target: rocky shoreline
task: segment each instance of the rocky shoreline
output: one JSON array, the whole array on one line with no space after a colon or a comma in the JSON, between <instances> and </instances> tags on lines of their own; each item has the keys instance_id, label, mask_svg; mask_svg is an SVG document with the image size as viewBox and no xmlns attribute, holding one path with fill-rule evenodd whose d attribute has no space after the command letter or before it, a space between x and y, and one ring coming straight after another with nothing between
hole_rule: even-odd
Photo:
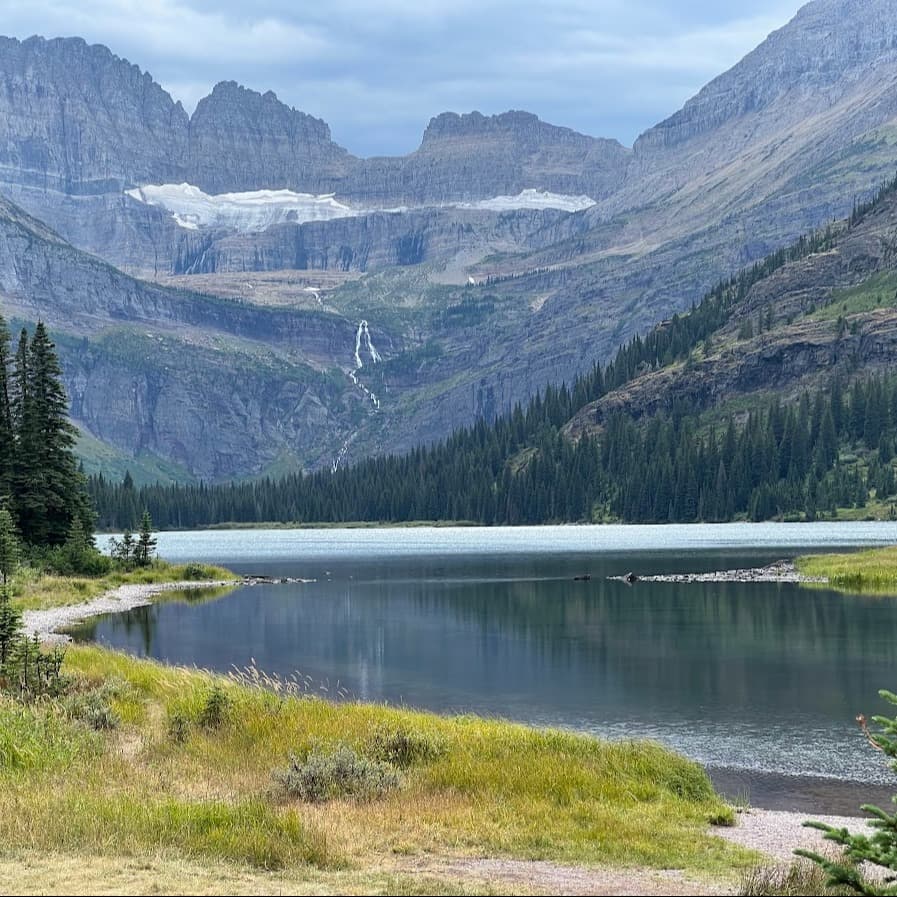
<instances>
[{"instance_id":1,"label":"rocky shoreline","mask_svg":"<svg viewBox=\"0 0 897 897\"><path fill-rule=\"evenodd\" d=\"M125 584L112 589L97 597L78 604L24 612L22 622L24 632L30 637L36 636L41 642L57 644L69 643L72 638L63 631L93 617L113 613L121 613L139 607L151 604L158 595L173 591L189 591L202 589L291 583L305 583L313 581L294 577L274 577L258 575L231 579L183 581L151 584Z\"/></svg>"},{"instance_id":2,"label":"rocky shoreline","mask_svg":"<svg viewBox=\"0 0 897 897\"><path fill-rule=\"evenodd\" d=\"M126 584L110 590L96 598L77 604L46 609L25 611L22 620L23 631L30 637L37 636L42 642L59 644L70 642L72 638L61 631L93 617L111 613L119 613L150 604L157 595L172 591L184 591L241 585L242 579L173 582L150 584Z\"/></svg>"},{"instance_id":3,"label":"rocky shoreline","mask_svg":"<svg viewBox=\"0 0 897 897\"><path fill-rule=\"evenodd\" d=\"M609 580L621 581L631 584L642 582L694 583L747 583L751 582L776 583L812 583L825 584L829 581L827 577L816 577L802 574L792 561L783 560L763 567L715 571L704 573L689 573L641 575L631 572L621 576L608 576Z\"/></svg>"}]
</instances>

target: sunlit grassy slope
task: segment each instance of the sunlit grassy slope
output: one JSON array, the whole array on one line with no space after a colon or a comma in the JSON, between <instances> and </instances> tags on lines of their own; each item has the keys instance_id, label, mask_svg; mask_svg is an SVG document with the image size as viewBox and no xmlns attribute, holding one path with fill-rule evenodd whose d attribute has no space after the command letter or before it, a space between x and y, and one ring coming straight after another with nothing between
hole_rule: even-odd
<instances>
[{"instance_id":1,"label":"sunlit grassy slope","mask_svg":"<svg viewBox=\"0 0 897 897\"><path fill-rule=\"evenodd\" d=\"M731 822L733 812L717 797L701 767L649 742L609 743L584 736L471 717L451 718L369 704L335 702L301 694L286 695L193 670L171 668L93 647L72 647L64 665L82 692L98 686L120 724L115 730L95 731L52 702L28 707L0 703L0 842L5 850L85 858L121 857L169 864L221 863L256 869L315 870L316 877L382 871L388 857L459 854L546 859L583 864L638 865L719 874L744 866L750 855L710 834L708 824ZM403 771L400 787L377 799L341 798L318 804L305 804L280 792L272 774L314 747L323 752L345 743L364 756L374 732L385 728L432 740L441 750ZM197 722L215 684L227 694L227 710L220 728L205 728ZM173 736L173 721L188 721L179 738Z\"/></svg>"}]
</instances>

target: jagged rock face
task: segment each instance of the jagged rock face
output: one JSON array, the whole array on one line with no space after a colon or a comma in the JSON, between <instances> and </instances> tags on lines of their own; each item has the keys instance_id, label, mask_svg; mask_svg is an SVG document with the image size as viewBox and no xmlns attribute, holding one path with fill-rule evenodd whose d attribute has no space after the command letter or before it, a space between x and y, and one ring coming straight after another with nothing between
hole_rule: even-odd
<instances>
[{"instance_id":1,"label":"jagged rock face","mask_svg":"<svg viewBox=\"0 0 897 897\"><path fill-rule=\"evenodd\" d=\"M605 197L616 189L626 168L629 152L615 140L597 139L545 123L529 112L509 112L489 117L476 112L464 115L444 113L430 120L419 149L408 157L369 159L360 164L344 187L346 195L373 201L391 201L413 204L469 200L499 195L515 195L528 187L564 194L586 194L596 199Z\"/></svg>"},{"instance_id":2,"label":"jagged rock face","mask_svg":"<svg viewBox=\"0 0 897 897\"><path fill-rule=\"evenodd\" d=\"M90 434L134 457L147 453L170 460L202 479L225 479L239 472L258 472L285 455L298 464L314 466L331 462L333 437L344 429L333 407L339 408L338 399L325 380L301 365L270 364L238 351L218 352L194 345L186 352L182 343L168 336L129 338L126 353L111 339L79 344L63 343L59 348L74 420Z\"/></svg>"},{"instance_id":3,"label":"jagged rock face","mask_svg":"<svg viewBox=\"0 0 897 897\"><path fill-rule=\"evenodd\" d=\"M148 75L103 47L89 46L81 39L44 40L36 37L22 42L0 37L0 178L4 182L71 194L116 192L137 180L178 179L181 175L189 120L184 110Z\"/></svg>"},{"instance_id":4,"label":"jagged rock face","mask_svg":"<svg viewBox=\"0 0 897 897\"><path fill-rule=\"evenodd\" d=\"M275 226L260 234L218 234L180 231L171 269L172 274L206 274L251 271L303 270L357 272L418 264L450 258L465 250L473 230L487 245L515 247L524 245L528 236L566 215L556 210L522 210L501 215L472 211L430 210L401 214L382 213L323 222Z\"/></svg>"},{"instance_id":5,"label":"jagged rock face","mask_svg":"<svg viewBox=\"0 0 897 897\"><path fill-rule=\"evenodd\" d=\"M222 82L215 87L210 95L200 101L190 121L186 180L210 193L254 190L261 187L294 189L298 192L327 193L337 189L356 160L331 140L329 128L325 122L290 108L279 101L271 91L261 95L231 82Z\"/></svg>"},{"instance_id":6,"label":"jagged rock face","mask_svg":"<svg viewBox=\"0 0 897 897\"><path fill-rule=\"evenodd\" d=\"M894 63L897 58L897 22L893 0L818 0L803 7L789 24L778 30L734 67L708 84L680 110L641 136L635 144L636 154L648 154L657 147L672 148L749 113L761 112L788 95L800 102L789 104L794 119L807 116L807 104L829 106L853 89L857 80L873 68Z\"/></svg>"},{"instance_id":7,"label":"jagged rock face","mask_svg":"<svg viewBox=\"0 0 897 897\"><path fill-rule=\"evenodd\" d=\"M622 174L628 153L617 141L599 140L543 123L526 112L494 116L445 114L431 121L420 150L406 157L360 160L332 141L327 123L282 104L272 92L260 94L231 82L221 82L200 102L191 118L150 76L101 46L88 46L83 40L31 38L23 42L3 37L0 42L0 182L70 194L103 194L142 184L186 181L214 193L282 187L308 193L334 193L364 202L417 203L486 198L531 187L571 193L608 193Z\"/></svg>"}]
</instances>

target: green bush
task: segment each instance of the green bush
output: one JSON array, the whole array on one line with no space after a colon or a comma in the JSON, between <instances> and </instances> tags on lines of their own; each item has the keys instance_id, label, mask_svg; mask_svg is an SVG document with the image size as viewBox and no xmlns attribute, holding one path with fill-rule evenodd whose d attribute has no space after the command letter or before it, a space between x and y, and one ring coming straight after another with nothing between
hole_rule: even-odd
<instances>
[{"instance_id":1,"label":"green bush","mask_svg":"<svg viewBox=\"0 0 897 897\"><path fill-rule=\"evenodd\" d=\"M199 712L197 722L203 729L212 730L220 728L228 717L231 707L231 699L221 687L217 684L212 687Z\"/></svg>"},{"instance_id":2,"label":"green bush","mask_svg":"<svg viewBox=\"0 0 897 897\"><path fill-rule=\"evenodd\" d=\"M189 738L191 723L189 716L181 710L174 710L169 714L168 723L168 734L170 739L179 744L185 743Z\"/></svg>"},{"instance_id":3,"label":"green bush","mask_svg":"<svg viewBox=\"0 0 897 897\"><path fill-rule=\"evenodd\" d=\"M183 568L182 577L183 581L200 581L217 579L216 571L209 567L198 563L189 563Z\"/></svg>"},{"instance_id":4,"label":"green bush","mask_svg":"<svg viewBox=\"0 0 897 897\"><path fill-rule=\"evenodd\" d=\"M106 700L105 690L97 689L84 693L70 695L64 699L63 705L66 713L70 718L84 723L96 731L117 729L121 721L119 716Z\"/></svg>"},{"instance_id":5,"label":"green bush","mask_svg":"<svg viewBox=\"0 0 897 897\"><path fill-rule=\"evenodd\" d=\"M367 743L367 752L372 758L404 769L420 762L428 762L445 753L445 743L435 736L401 726L380 725L375 731Z\"/></svg>"},{"instance_id":6,"label":"green bush","mask_svg":"<svg viewBox=\"0 0 897 897\"><path fill-rule=\"evenodd\" d=\"M350 796L362 799L372 799L383 795L401 784L400 774L391 764L359 755L350 746L340 745L329 753L325 753L318 749L313 749L304 760L292 755L288 769L274 773L274 779L286 794L307 802L318 803L337 798Z\"/></svg>"}]
</instances>

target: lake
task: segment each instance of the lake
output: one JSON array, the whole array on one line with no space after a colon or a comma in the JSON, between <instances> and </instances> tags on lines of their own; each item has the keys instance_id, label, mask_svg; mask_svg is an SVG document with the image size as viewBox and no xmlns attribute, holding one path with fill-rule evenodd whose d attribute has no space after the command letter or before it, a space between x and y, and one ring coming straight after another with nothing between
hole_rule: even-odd
<instances>
[{"instance_id":1,"label":"lake","mask_svg":"<svg viewBox=\"0 0 897 897\"><path fill-rule=\"evenodd\" d=\"M224 671L251 664L286 677L298 670L319 693L456 713L472 712L613 737L651 737L707 764L726 791L746 791L756 805L797 804L808 794L836 795L849 810L870 797L846 782L888 785L892 774L866 743L854 717L887 711L876 691L897 686L897 599L841 595L826 589L764 583L728 584L626 583L606 580L609 575L704 571L758 565L805 552L897 542L896 523L823 523L511 528L411 528L213 531L159 534L159 553L170 560L220 562L239 572L304 577L311 583L242 587L214 602L174 600L89 622L75 635L140 655Z\"/></svg>"}]
</instances>

